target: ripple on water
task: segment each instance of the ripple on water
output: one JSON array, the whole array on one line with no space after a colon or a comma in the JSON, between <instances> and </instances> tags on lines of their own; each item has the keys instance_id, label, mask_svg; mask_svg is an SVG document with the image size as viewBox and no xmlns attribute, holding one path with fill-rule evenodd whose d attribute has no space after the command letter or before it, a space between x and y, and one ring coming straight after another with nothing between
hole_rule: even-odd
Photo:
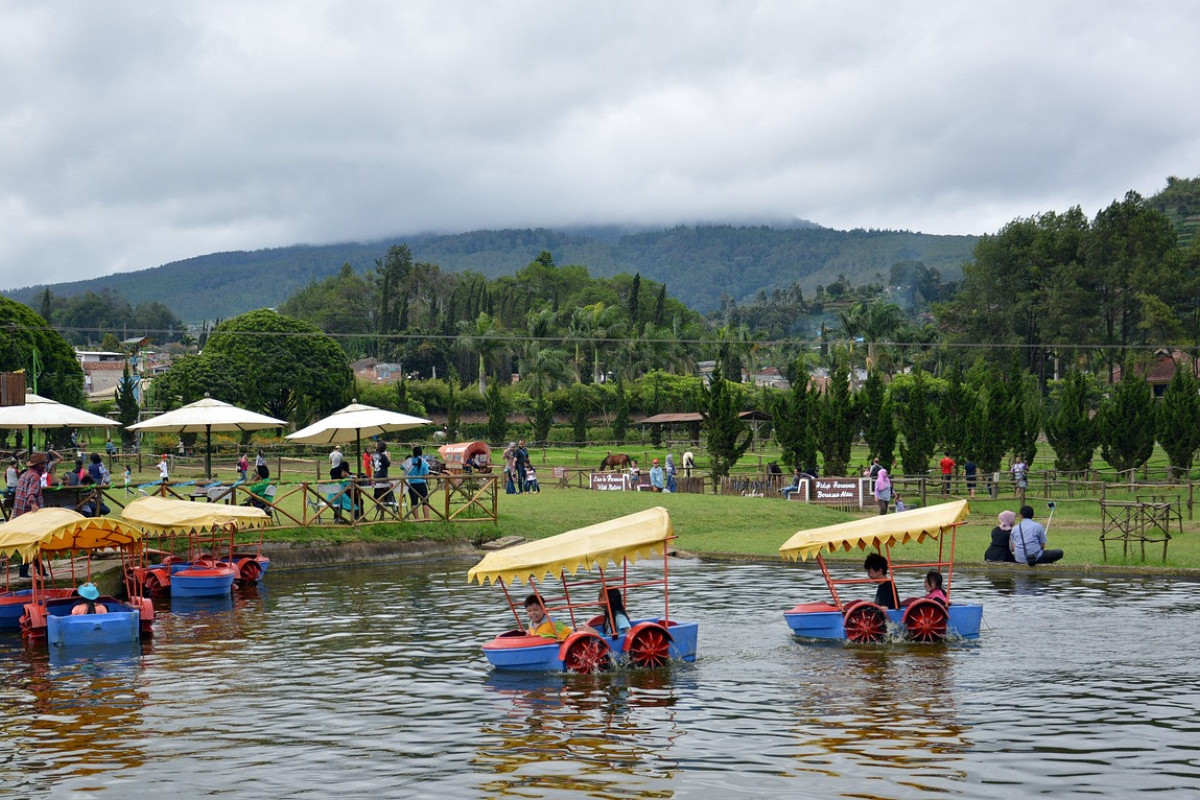
<instances>
[{"instance_id":1,"label":"ripple on water","mask_svg":"<svg viewBox=\"0 0 1200 800\"><path fill-rule=\"evenodd\" d=\"M694 565L678 571L671 603L676 617L700 621L700 659L657 671L616 671L601 676L511 675L491 671L478 650L483 640L513 624L499 589L465 584L465 567L416 569L394 566L268 575L268 587L217 608L164 604L155 640L140 652L112 658L54 659L24 649L16 637L1 641L0 684L7 755L0 770L0 793L34 797L231 794L241 798L799 796L1006 798L1034 794L1122 798L1135 793L1188 797L1200 789L1197 738L1200 698L1193 676L1197 586L1188 582L1080 579L1046 569L997 577L955 574L955 593L985 603L983 640L922 647L899 642L872 647L797 642L788 633L781 611L798 601L822 599L826 591L815 568L786 565Z\"/></svg>"}]
</instances>

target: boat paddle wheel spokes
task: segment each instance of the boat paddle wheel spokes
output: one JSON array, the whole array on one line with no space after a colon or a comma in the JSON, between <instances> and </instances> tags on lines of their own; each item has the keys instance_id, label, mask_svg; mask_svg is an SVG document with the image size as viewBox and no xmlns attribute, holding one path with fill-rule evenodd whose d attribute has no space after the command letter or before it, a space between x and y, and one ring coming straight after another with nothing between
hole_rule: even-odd
<instances>
[{"instance_id":1,"label":"boat paddle wheel spokes","mask_svg":"<svg viewBox=\"0 0 1200 800\"><path fill-rule=\"evenodd\" d=\"M605 670L611 666L611 656L609 647L599 636L588 634L575 636L566 646L566 651L562 659L565 668L569 671L583 674L587 674Z\"/></svg>"},{"instance_id":2,"label":"boat paddle wheel spokes","mask_svg":"<svg viewBox=\"0 0 1200 800\"><path fill-rule=\"evenodd\" d=\"M140 596L151 597L163 595L167 590L160 570L153 570L142 568L133 568L127 571L126 578L128 584L136 587Z\"/></svg>"},{"instance_id":3,"label":"boat paddle wheel spokes","mask_svg":"<svg viewBox=\"0 0 1200 800\"><path fill-rule=\"evenodd\" d=\"M247 558L237 565L238 571L238 581L243 584L248 585L256 584L262 576L262 568L260 564L252 558Z\"/></svg>"},{"instance_id":4,"label":"boat paddle wheel spokes","mask_svg":"<svg viewBox=\"0 0 1200 800\"><path fill-rule=\"evenodd\" d=\"M873 603L861 601L850 605L846 610L843 622L845 634L847 641L857 643L874 643L882 641L886 637L887 629L887 615L881 607Z\"/></svg>"},{"instance_id":5,"label":"boat paddle wheel spokes","mask_svg":"<svg viewBox=\"0 0 1200 800\"><path fill-rule=\"evenodd\" d=\"M906 630L906 634L909 639L916 642L929 643L942 641L946 636L948 616L948 611L940 602L930 599L920 599L910 605L905 612L902 620Z\"/></svg>"},{"instance_id":6,"label":"boat paddle wheel spokes","mask_svg":"<svg viewBox=\"0 0 1200 800\"><path fill-rule=\"evenodd\" d=\"M638 628L630 634L627 648L628 658L636 666L646 668L655 668L663 666L670 660L670 636L666 631L657 626L650 625Z\"/></svg>"}]
</instances>

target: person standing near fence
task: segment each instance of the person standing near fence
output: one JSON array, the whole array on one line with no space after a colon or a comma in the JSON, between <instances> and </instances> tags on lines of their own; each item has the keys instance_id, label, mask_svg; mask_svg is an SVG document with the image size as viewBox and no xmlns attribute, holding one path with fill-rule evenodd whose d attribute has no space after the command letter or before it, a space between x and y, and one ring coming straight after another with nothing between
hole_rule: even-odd
<instances>
[{"instance_id":1,"label":"person standing near fence","mask_svg":"<svg viewBox=\"0 0 1200 800\"><path fill-rule=\"evenodd\" d=\"M529 466L529 455L523 439L518 441L516 448L514 452L515 481L518 493L522 494L526 492L527 473Z\"/></svg>"},{"instance_id":2,"label":"person standing near fence","mask_svg":"<svg viewBox=\"0 0 1200 800\"><path fill-rule=\"evenodd\" d=\"M892 482L888 470L881 466L878 471L875 483L874 495L879 507L879 515L885 515L888 513L888 507L892 497Z\"/></svg>"},{"instance_id":3,"label":"person standing near fence","mask_svg":"<svg viewBox=\"0 0 1200 800\"><path fill-rule=\"evenodd\" d=\"M426 478L429 473L429 466L422 457L423 451L420 446L415 446L412 451L412 455L405 465L405 472L407 479L409 496L413 517L416 518L417 512L419 506L424 519L429 520L428 488Z\"/></svg>"},{"instance_id":4,"label":"person standing near fence","mask_svg":"<svg viewBox=\"0 0 1200 800\"><path fill-rule=\"evenodd\" d=\"M666 482L665 491L669 493L675 492L677 488L677 473L672 452L669 449L666 455L665 466Z\"/></svg>"},{"instance_id":5,"label":"person standing near fence","mask_svg":"<svg viewBox=\"0 0 1200 800\"><path fill-rule=\"evenodd\" d=\"M966 486L970 497L975 497L975 492L977 484L977 466L969 456L963 466Z\"/></svg>"},{"instance_id":6,"label":"person standing near fence","mask_svg":"<svg viewBox=\"0 0 1200 800\"><path fill-rule=\"evenodd\" d=\"M956 463L948 451L940 461L939 465L942 477L942 494L946 495L950 494L952 479Z\"/></svg>"}]
</instances>

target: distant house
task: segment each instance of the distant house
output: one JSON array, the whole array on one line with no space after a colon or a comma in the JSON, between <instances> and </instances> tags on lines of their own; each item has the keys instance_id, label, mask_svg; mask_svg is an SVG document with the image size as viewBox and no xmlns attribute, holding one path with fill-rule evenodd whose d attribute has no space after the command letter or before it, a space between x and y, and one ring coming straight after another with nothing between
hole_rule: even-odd
<instances>
[{"instance_id":1,"label":"distant house","mask_svg":"<svg viewBox=\"0 0 1200 800\"><path fill-rule=\"evenodd\" d=\"M1152 361L1134 363L1134 373L1142 377L1149 383L1156 398L1163 396L1167 387L1174 376L1176 369L1181 365L1192 364L1192 357L1183 351L1160 349L1154 352ZM1122 369L1118 367L1114 371L1113 380L1118 383L1122 378Z\"/></svg>"},{"instance_id":2,"label":"distant house","mask_svg":"<svg viewBox=\"0 0 1200 800\"><path fill-rule=\"evenodd\" d=\"M84 351L76 350L76 356L84 373L84 393L89 396L108 396L114 392L122 377L125 365L126 354L106 351Z\"/></svg>"},{"instance_id":3,"label":"distant house","mask_svg":"<svg viewBox=\"0 0 1200 800\"><path fill-rule=\"evenodd\" d=\"M403 375L401 364L392 362L381 362L373 358L364 358L351 362L351 367L356 379L365 383L384 384L397 383Z\"/></svg>"}]
</instances>

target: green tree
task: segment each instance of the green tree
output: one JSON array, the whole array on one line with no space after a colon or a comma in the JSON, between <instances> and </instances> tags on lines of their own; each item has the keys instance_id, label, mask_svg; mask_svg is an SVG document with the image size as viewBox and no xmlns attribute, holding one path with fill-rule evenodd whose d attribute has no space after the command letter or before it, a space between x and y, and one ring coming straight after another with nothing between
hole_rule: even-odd
<instances>
[{"instance_id":1,"label":"green tree","mask_svg":"<svg viewBox=\"0 0 1200 800\"><path fill-rule=\"evenodd\" d=\"M493 380L485 393L485 400L488 411L488 420L487 429L489 440L495 443L500 443L506 440L509 426L508 419L509 405L498 380Z\"/></svg>"},{"instance_id":2,"label":"green tree","mask_svg":"<svg viewBox=\"0 0 1200 800\"><path fill-rule=\"evenodd\" d=\"M729 472L749 447L754 435L740 415L741 409L737 392L724 378L721 368L721 359L718 358L708 386L700 389L699 406L714 485L719 485L720 478L728 476Z\"/></svg>"},{"instance_id":3,"label":"green tree","mask_svg":"<svg viewBox=\"0 0 1200 800\"><path fill-rule=\"evenodd\" d=\"M460 379L457 370L452 365L448 370L445 380L446 386L446 434L450 442L458 441L461 410Z\"/></svg>"},{"instance_id":4,"label":"green tree","mask_svg":"<svg viewBox=\"0 0 1200 800\"><path fill-rule=\"evenodd\" d=\"M184 358L173 364L167 376L180 369L184 379L169 382L183 403L199 399L205 391L227 402L301 424L308 424L307 416L328 414L346 403L353 381L347 355L335 341L311 324L263 308L225 321L214 329L203 352L192 359Z\"/></svg>"},{"instance_id":5,"label":"green tree","mask_svg":"<svg viewBox=\"0 0 1200 800\"><path fill-rule=\"evenodd\" d=\"M940 423L939 440L942 448L957 460L962 460L966 454L968 440L970 436L970 422L971 412L976 400L974 393L964 381L961 368L956 364L947 377L946 391L939 396L938 417Z\"/></svg>"},{"instance_id":6,"label":"green tree","mask_svg":"<svg viewBox=\"0 0 1200 800\"><path fill-rule=\"evenodd\" d=\"M774 428L775 436L781 447L782 459L786 465L793 469L805 469L816 465L817 446L814 431L814 404L817 399L816 395L809 392L809 375L802 360L798 359L794 367L789 392L778 394L773 404Z\"/></svg>"},{"instance_id":7,"label":"green tree","mask_svg":"<svg viewBox=\"0 0 1200 800\"><path fill-rule=\"evenodd\" d=\"M116 400L118 413L117 420L122 427L121 434L122 445L128 447L133 443L133 433L127 430L132 425L138 421L140 409L135 390L136 385L130 370L128 360L124 364L122 377L116 389Z\"/></svg>"},{"instance_id":8,"label":"green tree","mask_svg":"<svg viewBox=\"0 0 1200 800\"><path fill-rule=\"evenodd\" d=\"M1101 403L1096 420L1100 440L1102 457L1119 472L1135 469L1143 465L1153 453L1155 437L1155 413L1153 393L1147 381L1127 367L1123 371L1122 380L1111 388L1110 396Z\"/></svg>"},{"instance_id":9,"label":"green tree","mask_svg":"<svg viewBox=\"0 0 1200 800\"><path fill-rule=\"evenodd\" d=\"M893 461L897 435L894 420L894 407L890 400L888 391L878 370L871 370L856 400L865 440L868 446L868 458L879 458L881 464L891 465Z\"/></svg>"},{"instance_id":10,"label":"green tree","mask_svg":"<svg viewBox=\"0 0 1200 800\"><path fill-rule=\"evenodd\" d=\"M823 454L825 474L831 476L846 475L848 471L851 445L859 429L858 413L850 393L848 355L842 350L834 355L828 386L816 404L816 431L818 447Z\"/></svg>"},{"instance_id":11,"label":"green tree","mask_svg":"<svg viewBox=\"0 0 1200 800\"><path fill-rule=\"evenodd\" d=\"M588 425L590 409L590 405L586 387L577 383L570 388L570 415L574 440L577 446L584 446L588 440Z\"/></svg>"},{"instance_id":12,"label":"green tree","mask_svg":"<svg viewBox=\"0 0 1200 800\"><path fill-rule=\"evenodd\" d=\"M1200 425L1196 424L1200 417L1200 385L1192 371L1191 364L1176 364L1176 370L1157 409L1156 420L1156 432L1157 440L1167 454L1172 479L1189 475L1197 451L1200 447Z\"/></svg>"},{"instance_id":13,"label":"green tree","mask_svg":"<svg viewBox=\"0 0 1200 800\"><path fill-rule=\"evenodd\" d=\"M897 379L893 384L893 398L896 402L896 415L903 440L899 448L903 473L910 475L926 475L936 449L938 424L935 408L930 396L926 372L917 368L911 375L911 383L905 383ZM897 398L898 389L903 389L901 398Z\"/></svg>"},{"instance_id":14,"label":"green tree","mask_svg":"<svg viewBox=\"0 0 1200 800\"><path fill-rule=\"evenodd\" d=\"M618 375L615 392L616 399L613 423L613 435L618 445L623 445L626 441L628 429L631 421L630 414L630 405L623 378Z\"/></svg>"},{"instance_id":15,"label":"green tree","mask_svg":"<svg viewBox=\"0 0 1200 800\"><path fill-rule=\"evenodd\" d=\"M9 372L26 371L26 390L79 408L83 403L83 373L72 347L58 332L50 328L44 319L27 306L4 297L0 296L0 343L0 371Z\"/></svg>"},{"instance_id":16,"label":"green tree","mask_svg":"<svg viewBox=\"0 0 1200 800\"><path fill-rule=\"evenodd\" d=\"M1079 370L1071 370L1064 378L1057 392L1057 408L1045 418L1045 432L1049 442L1056 452L1055 469L1068 472L1082 472L1090 468L1099 437L1096 421L1092 418L1087 379Z\"/></svg>"},{"instance_id":17,"label":"green tree","mask_svg":"<svg viewBox=\"0 0 1200 800\"><path fill-rule=\"evenodd\" d=\"M1037 444L1042 428L1042 404L1036 381L1021 370L1014 358L1006 386L1008 397L1002 416L998 421L1004 430L1009 432L1008 443L1014 454L1021 455L1029 468L1034 464L1037 452Z\"/></svg>"},{"instance_id":18,"label":"green tree","mask_svg":"<svg viewBox=\"0 0 1200 800\"><path fill-rule=\"evenodd\" d=\"M544 445L548 440L550 430L553 424L553 402L544 394L533 399L533 417L532 421L533 439L538 445Z\"/></svg>"},{"instance_id":19,"label":"green tree","mask_svg":"<svg viewBox=\"0 0 1200 800\"><path fill-rule=\"evenodd\" d=\"M967 428L970 434L964 447L967 457L975 459L980 472L986 474L1000 472L1004 454L1008 451L1010 437L1005 424L1009 410L1010 395L992 367L984 371L975 389L977 398L970 411Z\"/></svg>"}]
</instances>

